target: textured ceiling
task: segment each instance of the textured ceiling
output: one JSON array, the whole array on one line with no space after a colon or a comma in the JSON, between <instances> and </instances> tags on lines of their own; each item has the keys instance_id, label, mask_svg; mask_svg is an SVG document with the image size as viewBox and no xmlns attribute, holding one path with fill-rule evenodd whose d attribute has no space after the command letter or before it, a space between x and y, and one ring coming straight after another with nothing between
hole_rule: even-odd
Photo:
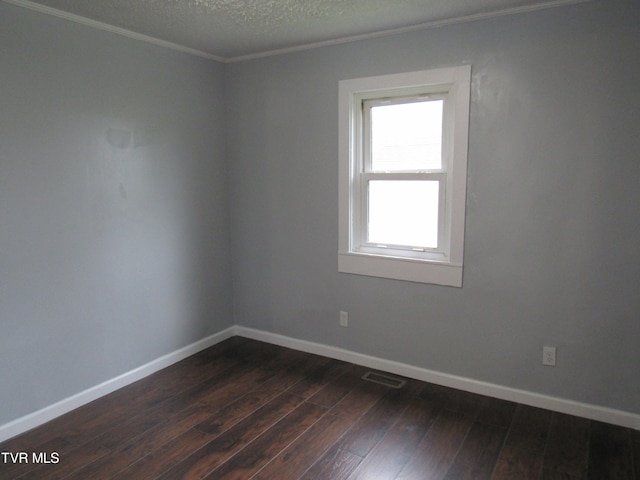
<instances>
[{"instance_id":1,"label":"textured ceiling","mask_svg":"<svg viewBox=\"0 0 640 480\"><path fill-rule=\"evenodd\" d=\"M425 26L579 2L584 0L3 0L16 4L77 20L89 19L93 25L105 28L114 27L184 47L218 59L233 60L353 38Z\"/></svg>"}]
</instances>

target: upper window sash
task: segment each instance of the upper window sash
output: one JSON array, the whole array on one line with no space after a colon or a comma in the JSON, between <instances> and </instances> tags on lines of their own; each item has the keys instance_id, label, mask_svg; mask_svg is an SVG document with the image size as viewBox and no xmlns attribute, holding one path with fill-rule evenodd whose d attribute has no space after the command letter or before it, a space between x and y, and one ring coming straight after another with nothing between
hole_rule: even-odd
<instances>
[{"instance_id":1,"label":"upper window sash","mask_svg":"<svg viewBox=\"0 0 640 480\"><path fill-rule=\"evenodd\" d=\"M447 95L445 91L440 93L426 93L394 97L387 95L380 98L369 98L362 100L362 108L358 128L362 129L362 156L359 167L362 172L441 172L446 171L446 167L447 163L446 158L447 149L445 143L448 139L445 135L446 121L445 117L450 114L447 103ZM439 166L428 168L424 166L412 168L374 168L373 161L373 131L372 110L377 107L396 106L410 104L428 103L429 102L442 102L441 125L441 134L439 139L440 145Z\"/></svg>"}]
</instances>

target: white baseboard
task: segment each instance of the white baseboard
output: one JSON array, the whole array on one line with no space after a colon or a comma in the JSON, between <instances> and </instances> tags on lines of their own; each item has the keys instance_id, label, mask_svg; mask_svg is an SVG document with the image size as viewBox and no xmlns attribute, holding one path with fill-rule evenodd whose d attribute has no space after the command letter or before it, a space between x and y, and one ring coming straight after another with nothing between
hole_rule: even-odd
<instances>
[{"instance_id":1,"label":"white baseboard","mask_svg":"<svg viewBox=\"0 0 640 480\"><path fill-rule=\"evenodd\" d=\"M159 358L128 372L90 388L42 409L0 426L0 442L32 429L68 412L154 373L211 346L236 335L234 326L226 329Z\"/></svg>"},{"instance_id":2,"label":"white baseboard","mask_svg":"<svg viewBox=\"0 0 640 480\"><path fill-rule=\"evenodd\" d=\"M159 358L128 372L42 409L0 426L0 442L32 429L85 404L154 373L196 353L236 335L306 352L320 355L427 382L563 413L640 430L640 415L637 414L540 394L447 374L393 361L366 355L330 346L240 326L233 326Z\"/></svg>"},{"instance_id":3,"label":"white baseboard","mask_svg":"<svg viewBox=\"0 0 640 480\"><path fill-rule=\"evenodd\" d=\"M640 430L640 415L633 413L565 399L512 388L434 371L410 365L353 352L339 348L293 338L240 326L235 326L233 332L237 335L310 353L316 354L423 381L444 386L558 412L578 416L634 429Z\"/></svg>"}]
</instances>

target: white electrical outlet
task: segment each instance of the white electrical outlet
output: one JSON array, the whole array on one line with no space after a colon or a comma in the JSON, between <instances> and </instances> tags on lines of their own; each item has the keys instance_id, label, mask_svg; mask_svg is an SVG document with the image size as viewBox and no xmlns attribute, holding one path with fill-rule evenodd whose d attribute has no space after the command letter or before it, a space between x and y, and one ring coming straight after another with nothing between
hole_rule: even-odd
<instances>
[{"instance_id":1,"label":"white electrical outlet","mask_svg":"<svg viewBox=\"0 0 640 480\"><path fill-rule=\"evenodd\" d=\"M547 346L543 347L543 357L542 361L543 365L548 366L555 366L556 364L556 348L554 347Z\"/></svg>"},{"instance_id":2,"label":"white electrical outlet","mask_svg":"<svg viewBox=\"0 0 640 480\"><path fill-rule=\"evenodd\" d=\"M340 311L340 317L339 322L341 327L348 327L348 312L344 311Z\"/></svg>"}]
</instances>

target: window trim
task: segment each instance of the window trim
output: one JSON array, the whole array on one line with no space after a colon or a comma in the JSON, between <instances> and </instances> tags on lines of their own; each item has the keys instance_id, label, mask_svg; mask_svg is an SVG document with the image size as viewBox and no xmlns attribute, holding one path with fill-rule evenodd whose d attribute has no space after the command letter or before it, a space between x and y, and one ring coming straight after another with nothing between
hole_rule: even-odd
<instances>
[{"instance_id":1,"label":"window trim","mask_svg":"<svg viewBox=\"0 0 640 480\"><path fill-rule=\"evenodd\" d=\"M339 84L339 234L338 267L339 272L459 287L462 285L465 211L471 69L471 65L464 65L397 74L342 80ZM448 158L444 183L445 208L448 220L443 236L445 242L443 255L413 255L409 252L399 255L397 249L362 249L354 243L358 236L354 223L361 220L354 210L359 203L356 196L361 195L363 180L370 172L360 172L362 165L363 132L361 127L362 101L388 96L401 97L446 93L445 109L451 109L445 116L452 123L443 125L444 144L450 149L444 156Z\"/></svg>"}]
</instances>

